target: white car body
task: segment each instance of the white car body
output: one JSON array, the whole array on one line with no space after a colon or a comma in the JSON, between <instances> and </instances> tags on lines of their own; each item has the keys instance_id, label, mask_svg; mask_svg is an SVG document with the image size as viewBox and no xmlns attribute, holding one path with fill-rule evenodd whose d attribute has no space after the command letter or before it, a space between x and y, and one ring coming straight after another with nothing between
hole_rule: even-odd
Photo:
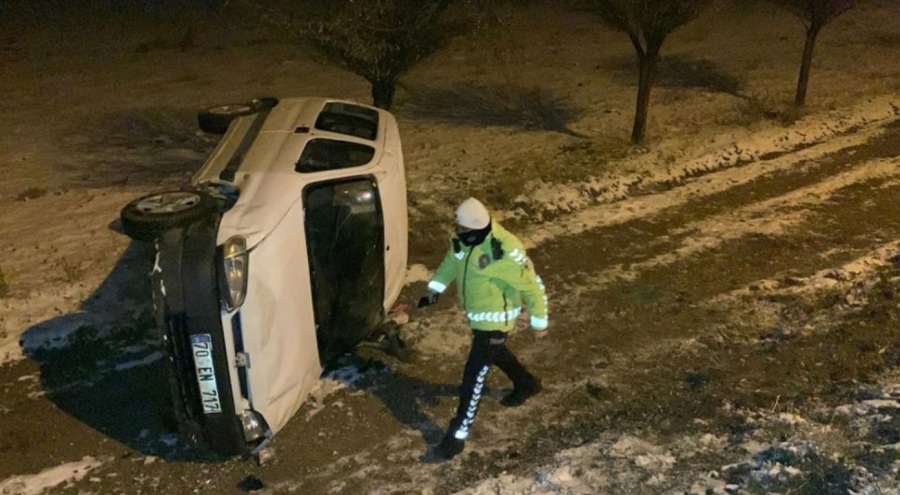
<instances>
[{"instance_id":1,"label":"white car body","mask_svg":"<svg viewBox=\"0 0 900 495\"><path fill-rule=\"evenodd\" d=\"M348 215L372 215L380 209L383 221L383 296L379 302L381 314L387 314L396 300L404 283L407 259L407 212L405 175L399 132L394 116L383 110L350 102L321 98L287 98L264 110L235 118L211 155L190 182L200 189L214 183L239 189L237 200L221 214L216 235L218 250L231 239L242 238L246 246L246 286L242 304L232 309L220 301L220 317L230 380L230 395L216 390L217 396L232 398L234 414L240 418L250 410L263 419L267 437L280 430L297 411L318 383L325 359L320 355L312 267L306 197L324 189L336 199L338 188L372 184L377 203L350 207ZM309 144L317 140L332 140L375 149L370 161L346 168L300 171L300 159ZM325 108L377 114L377 133L370 139L316 126ZM210 387L226 388L221 379L205 383L200 371L211 364L201 364L194 345L194 361L202 394L212 394ZM204 414L217 414L230 409L214 402L203 406Z\"/></svg>"}]
</instances>

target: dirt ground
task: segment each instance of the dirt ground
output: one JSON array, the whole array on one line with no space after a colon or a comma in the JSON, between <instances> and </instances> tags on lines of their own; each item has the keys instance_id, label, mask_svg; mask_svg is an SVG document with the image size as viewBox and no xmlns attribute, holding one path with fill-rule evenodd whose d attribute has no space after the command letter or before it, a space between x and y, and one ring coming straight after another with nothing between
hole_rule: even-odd
<instances>
[{"instance_id":1,"label":"dirt ground","mask_svg":"<svg viewBox=\"0 0 900 495\"><path fill-rule=\"evenodd\" d=\"M709 14L672 36L654 99L647 146L635 148L627 144L634 90L630 48L623 35L599 27L589 15L538 2L509 13L508 31L459 40L406 76L397 104L409 180L411 266L434 267L446 249L453 203L471 194L482 197L503 222L530 242L529 254L547 284L551 305L551 335L536 342L524 331L512 335L511 347L545 382L545 392L518 409L504 409L497 403L510 385L495 371L466 452L450 463L434 463L426 454L450 419L469 334L451 295L429 310L414 313L403 334L417 359L406 364L367 346L336 364L319 391L273 441L271 462L214 459L179 442L165 407L161 348L149 315L150 246L129 242L116 225L120 206L144 192L184 182L216 143L193 127L196 108L261 95L323 94L368 101L365 83L317 62L278 33L235 21L230 10L194 10L159 1L118 8L97 1L78 11L50 1L45 8L19 1L0 8L0 111L0 167L6 179L0 186L0 333L4 363L0 368L0 493L239 493L261 489L282 493L896 493L898 474L900 333L900 82L900 11L890 2L866 1L822 32L806 116L793 124L781 120L790 100L803 31L795 20L759 2L719 2ZM533 129L508 96L535 87L565 125L557 129ZM400 302L412 303L425 285L419 280L406 287Z\"/></svg>"}]
</instances>

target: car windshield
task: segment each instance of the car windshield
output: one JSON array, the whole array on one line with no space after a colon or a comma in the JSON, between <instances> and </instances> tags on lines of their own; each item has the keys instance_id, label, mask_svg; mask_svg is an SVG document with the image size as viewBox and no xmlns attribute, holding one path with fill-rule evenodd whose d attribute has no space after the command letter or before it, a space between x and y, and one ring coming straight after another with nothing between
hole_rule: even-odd
<instances>
[{"instance_id":1,"label":"car windshield","mask_svg":"<svg viewBox=\"0 0 900 495\"><path fill-rule=\"evenodd\" d=\"M323 171L350 168L365 165L371 161L376 150L372 147L362 144L330 139L319 138L308 141L295 167L295 171L303 173L311 173Z\"/></svg>"},{"instance_id":2,"label":"car windshield","mask_svg":"<svg viewBox=\"0 0 900 495\"><path fill-rule=\"evenodd\" d=\"M326 104L316 120L315 129L344 134L364 139L375 140L378 128L378 111L357 105L335 102Z\"/></svg>"},{"instance_id":3,"label":"car windshield","mask_svg":"<svg viewBox=\"0 0 900 495\"><path fill-rule=\"evenodd\" d=\"M385 226L377 187L373 176L313 183L304 191L306 235L317 337L321 359L326 362L348 351L363 337L379 325L382 319L385 281Z\"/></svg>"}]
</instances>

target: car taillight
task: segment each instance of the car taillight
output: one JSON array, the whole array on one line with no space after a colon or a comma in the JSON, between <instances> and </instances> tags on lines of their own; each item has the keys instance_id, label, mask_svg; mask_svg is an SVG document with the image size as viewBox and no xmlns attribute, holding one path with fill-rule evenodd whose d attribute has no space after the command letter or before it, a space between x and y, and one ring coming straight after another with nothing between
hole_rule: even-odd
<instances>
[{"instance_id":1,"label":"car taillight","mask_svg":"<svg viewBox=\"0 0 900 495\"><path fill-rule=\"evenodd\" d=\"M223 270L225 286L223 297L226 307L229 311L240 307L244 301L247 286L249 253L246 248L246 239L241 236L233 236L226 241L223 247Z\"/></svg>"}]
</instances>

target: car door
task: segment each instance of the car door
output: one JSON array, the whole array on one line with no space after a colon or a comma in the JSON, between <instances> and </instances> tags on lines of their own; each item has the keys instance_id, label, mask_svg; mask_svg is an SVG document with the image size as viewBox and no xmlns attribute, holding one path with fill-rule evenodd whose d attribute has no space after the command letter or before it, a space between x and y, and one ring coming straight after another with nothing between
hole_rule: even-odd
<instances>
[{"instance_id":1,"label":"car door","mask_svg":"<svg viewBox=\"0 0 900 495\"><path fill-rule=\"evenodd\" d=\"M383 304L385 280L384 251L384 221L378 187L373 177L366 176L319 182L308 185L304 191L305 225L317 340L321 361L325 363L348 351L380 324L383 318Z\"/></svg>"}]
</instances>

